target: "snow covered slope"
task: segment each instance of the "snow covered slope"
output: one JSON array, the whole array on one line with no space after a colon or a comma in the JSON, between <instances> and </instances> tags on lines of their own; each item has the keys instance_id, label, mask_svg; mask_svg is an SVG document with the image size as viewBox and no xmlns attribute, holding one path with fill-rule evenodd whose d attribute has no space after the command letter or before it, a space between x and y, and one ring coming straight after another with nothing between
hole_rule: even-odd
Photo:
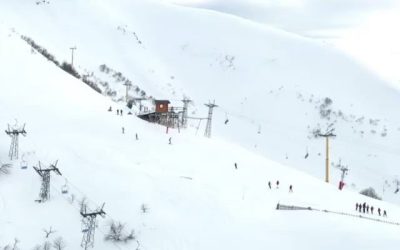
<instances>
[{"instance_id":1,"label":"snow covered slope","mask_svg":"<svg viewBox=\"0 0 400 250\"><path fill-rule=\"evenodd\" d=\"M194 136L191 130L166 135L164 128L141 121L133 116L116 116L114 112L107 112L108 107L121 108L56 67L30 48L16 33L1 25L0 32L0 63L2 73L0 77L0 124L14 123L14 119L26 124L27 136L20 139L21 153L29 168L25 170L20 168L21 161L13 161L14 166L10 175L0 175L0 247L9 244L18 237L20 249L31 249L36 245L62 236L67 244L67 249L79 249L82 232L78 201L87 196L91 210L105 202L106 219L99 218L99 226L96 233L95 249L264 249L269 247L283 249L363 249L397 249L399 242L398 234L399 226L353 217L310 211L275 211L276 203L291 204L343 212L358 215L354 210L355 202L364 202L388 210L389 218L383 218L373 214L366 217L396 222L400 215L400 211L397 206L367 198L348 191L339 192L336 188L308 175L266 159L241 147L217 139L209 140ZM39 160L48 165L58 159L62 176L52 175L51 200L45 203L36 203L40 186L40 178L32 168ZM121 221L134 230L138 241L116 246L103 240L110 219ZM9 139L3 132L0 136L0 157L3 162L7 161ZM281 188L268 190L267 180L274 182L279 179ZM45 240L43 230L51 227L57 231ZM69 187L69 193L63 195L60 191L66 181ZM290 184L295 188L293 193L287 192ZM233 160L239 162L237 171L233 166ZM141 209L143 204L149 208L145 214ZM168 137L172 137L172 145L168 144ZM121 126L125 127L125 134L121 133ZM139 134L139 140L135 141L135 133Z\"/></svg>"},{"instance_id":2,"label":"snow covered slope","mask_svg":"<svg viewBox=\"0 0 400 250\"><path fill-rule=\"evenodd\" d=\"M124 94L123 82L116 82L99 70L99 66L104 64L127 77L150 97L168 98L178 105L185 94L194 101L191 111L195 117L205 117L207 111L203 104L214 99L218 105L214 118L214 136L236 143L276 161L294 166L319 178L324 178L324 141L313 137L312 132L318 128L324 132L328 126L335 128L337 136L332 142L332 184L337 185L341 173L335 166L341 161L351 169L346 181L346 188L357 190L373 186L385 200L400 203L399 197L395 193L399 170L392 162L399 162L400 121L395 109L400 106L399 93L341 53L306 39L231 16L209 11L167 5L149 1L68 1L64 0L35 3L36 1L2 1L0 17L7 27L13 27L20 34L28 36L54 54L58 60L70 61L70 47L77 46L75 64L81 73L93 74L107 87L118 92L114 99L122 99ZM205 124L194 120L191 126L199 128L201 134Z\"/></svg>"},{"instance_id":3,"label":"snow covered slope","mask_svg":"<svg viewBox=\"0 0 400 250\"><path fill-rule=\"evenodd\" d=\"M121 99L124 93L123 82L109 82L110 78L99 71L99 66L104 64L122 73L150 96L170 99L176 103L185 95L193 99L192 116L205 117L207 111L202 104L215 99L218 106L214 119L214 135L239 144L281 163L293 165L318 177L323 177L324 151L324 141L313 137L312 132L318 128L324 132L328 126L335 128L337 137L332 143L332 153L333 167L341 160L351 169L346 182L348 187L357 190L372 186L387 200L399 203L398 195L394 194L399 173L393 162L399 162L400 121L395 109L400 105L399 93L339 52L291 34L268 28L231 16L209 11L172 6L149 1L47 1L37 4L31 0L1 2L1 18L8 27L14 27L19 34L29 36L61 60L70 61L70 47L76 46L75 63L81 73L93 73L120 93L113 99ZM333 168L332 184L337 185L340 175L340 170ZM203 129L205 124L196 121L191 125ZM321 111L326 115L322 118Z\"/></svg>"},{"instance_id":4,"label":"snow covered slope","mask_svg":"<svg viewBox=\"0 0 400 250\"><path fill-rule=\"evenodd\" d=\"M275 211L277 203L325 209L354 215L355 202L365 202L388 211L389 217L383 220L399 222L400 212L397 206L367 198L349 190L339 192L335 186L323 183L323 141L312 138L311 131L319 126L323 129L333 122L338 136L332 143L332 157L336 163L340 157L351 169L347 185L357 190L372 185L380 192L386 179L384 199L397 202L392 182L399 170L391 164L398 160L399 118L394 113L398 103L398 93L338 53L289 34L255 25L240 19L207 12L142 1L51 1L47 3L24 0L0 2L0 124L27 123L28 137L20 139L21 153L30 167L26 170L20 169L21 161L14 161L11 175L0 175L0 246L5 246L18 237L20 249L30 249L45 241L43 229L53 227L57 232L49 240L62 236L70 249L79 249L82 233L78 201L87 196L91 210L105 202L106 219L100 218L94 249L138 249L166 249L264 249L270 247L284 249L397 249L399 226L354 217L314 211ZM178 101L184 94L194 99L193 116L204 116L206 111L201 103L215 99L220 106L215 116L213 141L195 135L196 129L192 127L185 131L165 133L164 128L146 123L132 116L116 116L114 112L107 112L108 107L123 108L123 103L116 104L50 63L20 39L20 35L29 36L56 56L58 60L69 60L69 47L77 45L75 64L81 73L88 71L100 76L99 65L105 64L127 76L149 95ZM39 160L47 165L58 159L63 176L52 176L51 201L43 204L36 203L40 186L40 178L32 168ZM138 241L116 246L103 240L110 219L122 221L128 229L134 228ZM0 161L7 162L9 139L5 133L0 135ZM267 182L280 179L280 188L268 189ZM70 193L62 194L60 190L66 182ZM122 92L121 82L112 87ZM339 172L333 172L333 179L336 184ZM293 193L287 192L290 184L295 188ZM376 213L367 218L381 219ZM315 176L310 176L297 169L305 170ZM308 147L309 158L303 158ZM150 208L144 214L142 206ZM172 145L167 144L172 136Z\"/></svg>"}]
</instances>

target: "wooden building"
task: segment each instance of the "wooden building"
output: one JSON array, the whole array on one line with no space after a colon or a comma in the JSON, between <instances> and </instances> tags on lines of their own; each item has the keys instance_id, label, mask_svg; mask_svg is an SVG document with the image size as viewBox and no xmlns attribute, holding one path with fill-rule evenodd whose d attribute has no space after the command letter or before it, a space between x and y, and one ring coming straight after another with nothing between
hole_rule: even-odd
<instances>
[{"instance_id":1,"label":"wooden building","mask_svg":"<svg viewBox=\"0 0 400 250\"><path fill-rule=\"evenodd\" d=\"M182 114L182 108L175 108L170 106L170 101L168 100L153 100L153 102L154 108L150 109L151 111L139 114L138 117L149 122L155 123L166 126L167 127L173 128L180 127L180 123Z\"/></svg>"},{"instance_id":2,"label":"wooden building","mask_svg":"<svg viewBox=\"0 0 400 250\"><path fill-rule=\"evenodd\" d=\"M170 101L166 100L154 100L155 108L155 112L158 113L167 113L169 111L169 107Z\"/></svg>"}]
</instances>

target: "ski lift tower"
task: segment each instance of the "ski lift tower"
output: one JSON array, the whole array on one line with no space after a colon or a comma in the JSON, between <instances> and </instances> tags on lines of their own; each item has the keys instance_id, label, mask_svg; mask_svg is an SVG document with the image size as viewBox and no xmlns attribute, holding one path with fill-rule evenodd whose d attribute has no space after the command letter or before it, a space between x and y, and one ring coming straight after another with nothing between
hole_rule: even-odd
<instances>
[{"instance_id":1,"label":"ski lift tower","mask_svg":"<svg viewBox=\"0 0 400 250\"><path fill-rule=\"evenodd\" d=\"M39 196L40 200L38 201L43 202L47 201L50 197L50 181L51 173L52 171L59 175L61 175L61 173L57 167L58 160L54 163L56 164L51 164L50 167L46 168L42 168L40 161L39 163L39 167L33 167L35 171L39 174L42 179L42 182Z\"/></svg>"},{"instance_id":2,"label":"ski lift tower","mask_svg":"<svg viewBox=\"0 0 400 250\"><path fill-rule=\"evenodd\" d=\"M83 207L80 213L82 217L82 231L83 235L82 239L81 246L86 250L90 247L94 247L94 243L95 229L97 225L97 223L96 219L99 215L103 217L105 216L104 207L105 203L98 209L94 212L87 212L86 207L86 206Z\"/></svg>"},{"instance_id":3,"label":"ski lift tower","mask_svg":"<svg viewBox=\"0 0 400 250\"><path fill-rule=\"evenodd\" d=\"M326 145L326 149L325 170L325 182L329 183L329 138L332 137L336 137L335 133L334 135L333 133L334 129L333 128L329 130L324 134L320 133L317 135L320 137L325 137Z\"/></svg>"},{"instance_id":4,"label":"ski lift tower","mask_svg":"<svg viewBox=\"0 0 400 250\"><path fill-rule=\"evenodd\" d=\"M130 88L131 88L132 84L130 81L127 81L123 84L126 88L126 95L125 93L126 103L130 102L129 101L129 97L128 93Z\"/></svg>"},{"instance_id":5,"label":"ski lift tower","mask_svg":"<svg viewBox=\"0 0 400 250\"><path fill-rule=\"evenodd\" d=\"M217 107L219 106L215 104L215 100L213 103L209 102L208 104L205 104L209 109L208 115L206 128L205 133L205 137L211 138L212 121L213 110L216 106Z\"/></svg>"},{"instance_id":6,"label":"ski lift tower","mask_svg":"<svg viewBox=\"0 0 400 250\"><path fill-rule=\"evenodd\" d=\"M25 130L25 123L22 127L18 128L17 122L12 129L9 124L7 130L5 130L6 134L10 136L11 138L11 146L10 144L9 154L10 160L17 159L18 159L19 155L19 135L21 135L26 136L27 132Z\"/></svg>"}]
</instances>

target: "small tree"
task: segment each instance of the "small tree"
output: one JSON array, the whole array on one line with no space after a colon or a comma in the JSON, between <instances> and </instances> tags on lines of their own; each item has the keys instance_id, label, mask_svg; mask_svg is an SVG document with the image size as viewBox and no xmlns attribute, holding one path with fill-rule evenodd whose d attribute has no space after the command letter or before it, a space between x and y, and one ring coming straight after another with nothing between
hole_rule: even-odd
<instances>
[{"instance_id":1,"label":"small tree","mask_svg":"<svg viewBox=\"0 0 400 250\"><path fill-rule=\"evenodd\" d=\"M62 237L60 237L56 238L53 242L53 248L57 250L62 250L66 248L66 244L63 239Z\"/></svg>"},{"instance_id":2,"label":"small tree","mask_svg":"<svg viewBox=\"0 0 400 250\"><path fill-rule=\"evenodd\" d=\"M44 250L51 250L51 243L47 241L43 243L42 248Z\"/></svg>"},{"instance_id":3,"label":"small tree","mask_svg":"<svg viewBox=\"0 0 400 250\"><path fill-rule=\"evenodd\" d=\"M131 240L135 240L136 239L135 235L134 230L131 230L131 232L127 234L127 233L123 232L125 231L125 225L120 222L111 221L109 231L105 237L105 240L116 242L125 242L125 243Z\"/></svg>"},{"instance_id":4,"label":"small tree","mask_svg":"<svg viewBox=\"0 0 400 250\"><path fill-rule=\"evenodd\" d=\"M62 69L68 73L79 79L82 77L79 74L72 65L66 62L63 62L61 66Z\"/></svg>"},{"instance_id":5,"label":"small tree","mask_svg":"<svg viewBox=\"0 0 400 250\"><path fill-rule=\"evenodd\" d=\"M0 167L0 174L5 174L5 175L10 173L11 164L1 164Z\"/></svg>"}]
</instances>

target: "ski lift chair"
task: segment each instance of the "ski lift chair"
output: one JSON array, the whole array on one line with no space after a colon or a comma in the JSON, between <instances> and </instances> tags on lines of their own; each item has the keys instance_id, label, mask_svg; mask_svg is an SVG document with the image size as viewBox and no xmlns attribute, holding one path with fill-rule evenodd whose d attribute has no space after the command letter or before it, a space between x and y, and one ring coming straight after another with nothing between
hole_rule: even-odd
<instances>
[{"instance_id":1,"label":"ski lift chair","mask_svg":"<svg viewBox=\"0 0 400 250\"><path fill-rule=\"evenodd\" d=\"M22 161L21 162L21 166L20 164L21 169L27 169L28 167L28 163L24 160Z\"/></svg>"},{"instance_id":2,"label":"ski lift chair","mask_svg":"<svg viewBox=\"0 0 400 250\"><path fill-rule=\"evenodd\" d=\"M68 194L69 193L69 189L67 184L67 180L66 182L61 188L61 193L64 194Z\"/></svg>"}]
</instances>

